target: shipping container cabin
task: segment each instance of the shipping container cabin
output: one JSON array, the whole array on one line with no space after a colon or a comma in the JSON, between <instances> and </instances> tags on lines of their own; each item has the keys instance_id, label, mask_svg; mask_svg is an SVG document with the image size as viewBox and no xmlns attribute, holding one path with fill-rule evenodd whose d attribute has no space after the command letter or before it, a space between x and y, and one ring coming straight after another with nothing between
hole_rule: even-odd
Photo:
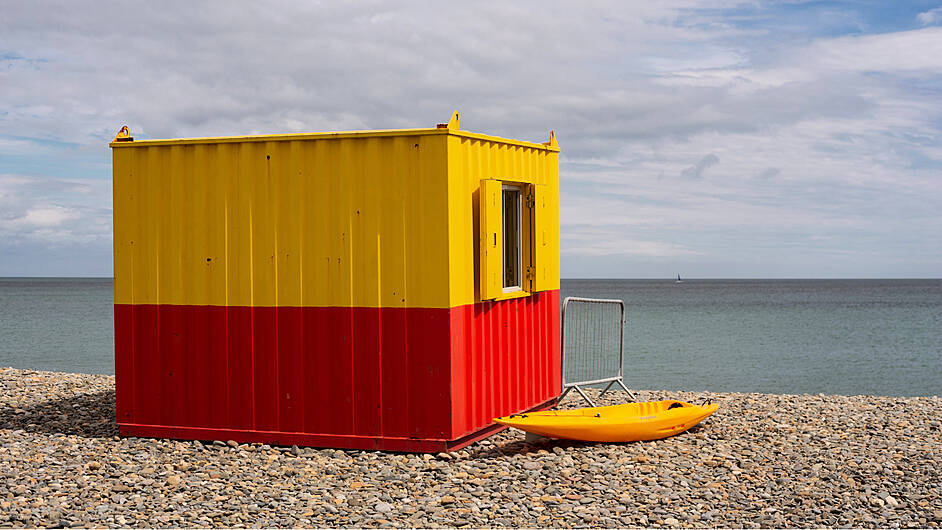
<instances>
[{"instance_id":1,"label":"shipping container cabin","mask_svg":"<svg viewBox=\"0 0 942 530\"><path fill-rule=\"evenodd\" d=\"M543 144L506 139L460 130L457 112L447 124L421 129L135 141L125 127L110 145L113 149L116 399L117 419L122 435L423 452L453 450L495 432L493 417L551 406L560 391L558 197L558 148L553 135Z\"/></svg>"}]
</instances>

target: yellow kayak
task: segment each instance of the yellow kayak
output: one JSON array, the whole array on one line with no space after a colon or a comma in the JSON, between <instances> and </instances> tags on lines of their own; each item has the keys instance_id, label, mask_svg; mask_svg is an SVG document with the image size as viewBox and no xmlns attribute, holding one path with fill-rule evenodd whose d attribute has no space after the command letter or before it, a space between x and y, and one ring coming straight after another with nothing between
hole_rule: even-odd
<instances>
[{"instance_id":1,"label":"yellow kayak","mask_svg":"<svg viewBox=\"0 0 942 530\"><path fill-rule=\"evenodd\" d=\"M495 418L495 422L547 437L594 442L623 442L662 439L686 431L716 411L719 404L711 404L700 406L674 400L634 403L611 406L534 412Z\"/></svg>"}]
</instances>

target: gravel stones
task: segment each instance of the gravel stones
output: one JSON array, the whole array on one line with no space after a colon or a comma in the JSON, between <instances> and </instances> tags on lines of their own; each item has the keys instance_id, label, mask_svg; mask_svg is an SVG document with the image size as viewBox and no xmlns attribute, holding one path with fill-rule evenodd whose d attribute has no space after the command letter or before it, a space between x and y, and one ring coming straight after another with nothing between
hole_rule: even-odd
<instances>
[{"instance_id":1,"label":"gravel stones","mask_svg":"<svg viewBox=\"0 0 942 530\"><path fill-rule=\"evenodd\" d=\"M938 398L878 398L866 396L788 395L638 392L643 401L672 398L695 402L708 397L721 403L718 412L688 432L661 441L623 444L592 444L547 440L526 441L524 433L509 429L455 453L421 455L228 443L224 440L200 442L118 437L114 420L113 377L0 369L0 527L49 526L84 527L352 527L637 527L942 527L942 401ZM608 393L600 400L607 405L625 401L624 394ZM581 407L579 400L568 397L563 407Z\"/></svg>"}]
</instances>

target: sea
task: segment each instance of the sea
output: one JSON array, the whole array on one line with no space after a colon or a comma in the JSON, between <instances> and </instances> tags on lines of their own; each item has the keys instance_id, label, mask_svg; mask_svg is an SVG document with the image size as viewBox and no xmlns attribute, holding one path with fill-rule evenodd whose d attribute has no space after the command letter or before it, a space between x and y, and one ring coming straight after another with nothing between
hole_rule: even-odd
<instances>
[{"instance_id":1,"label":"sea","mask_svg":"<svg viewBox=\"0 0 942 530\"><path fill-rule=\"evenodd\" d=\"M771 280L687 279L680 284L674 280L563 279L560 296L623 300L626 311L623 364L624 383L631 389L737 392L903 396L942 396L942 280ZM0 366L51 371L114 374L113 283L111 279L43 278L0 278ZM598 353L617 356L617 350Z\"/></svg>"}]
</instances>

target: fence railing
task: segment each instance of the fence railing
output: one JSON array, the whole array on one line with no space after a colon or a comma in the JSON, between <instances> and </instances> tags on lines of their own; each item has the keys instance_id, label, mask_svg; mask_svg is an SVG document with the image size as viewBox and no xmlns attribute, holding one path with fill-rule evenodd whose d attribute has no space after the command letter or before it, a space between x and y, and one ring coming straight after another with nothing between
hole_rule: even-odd
<instances>
[{"instance_id":1,"label":"fence railing","mask_svg":"<svg viewBox=\"0 0 942 530\"><path fill-rule=\"evenodd\" d=\"M583 387L608 383L599 397L603 395L616 384L626 391L633 401L635 396L623 383L623 372L625 311L623 300L614 300L568 297L563 301L562 314L562 392L559 402L573 389L592 406L596 404L583 392Z\"/></svg>"}]
</instances>

